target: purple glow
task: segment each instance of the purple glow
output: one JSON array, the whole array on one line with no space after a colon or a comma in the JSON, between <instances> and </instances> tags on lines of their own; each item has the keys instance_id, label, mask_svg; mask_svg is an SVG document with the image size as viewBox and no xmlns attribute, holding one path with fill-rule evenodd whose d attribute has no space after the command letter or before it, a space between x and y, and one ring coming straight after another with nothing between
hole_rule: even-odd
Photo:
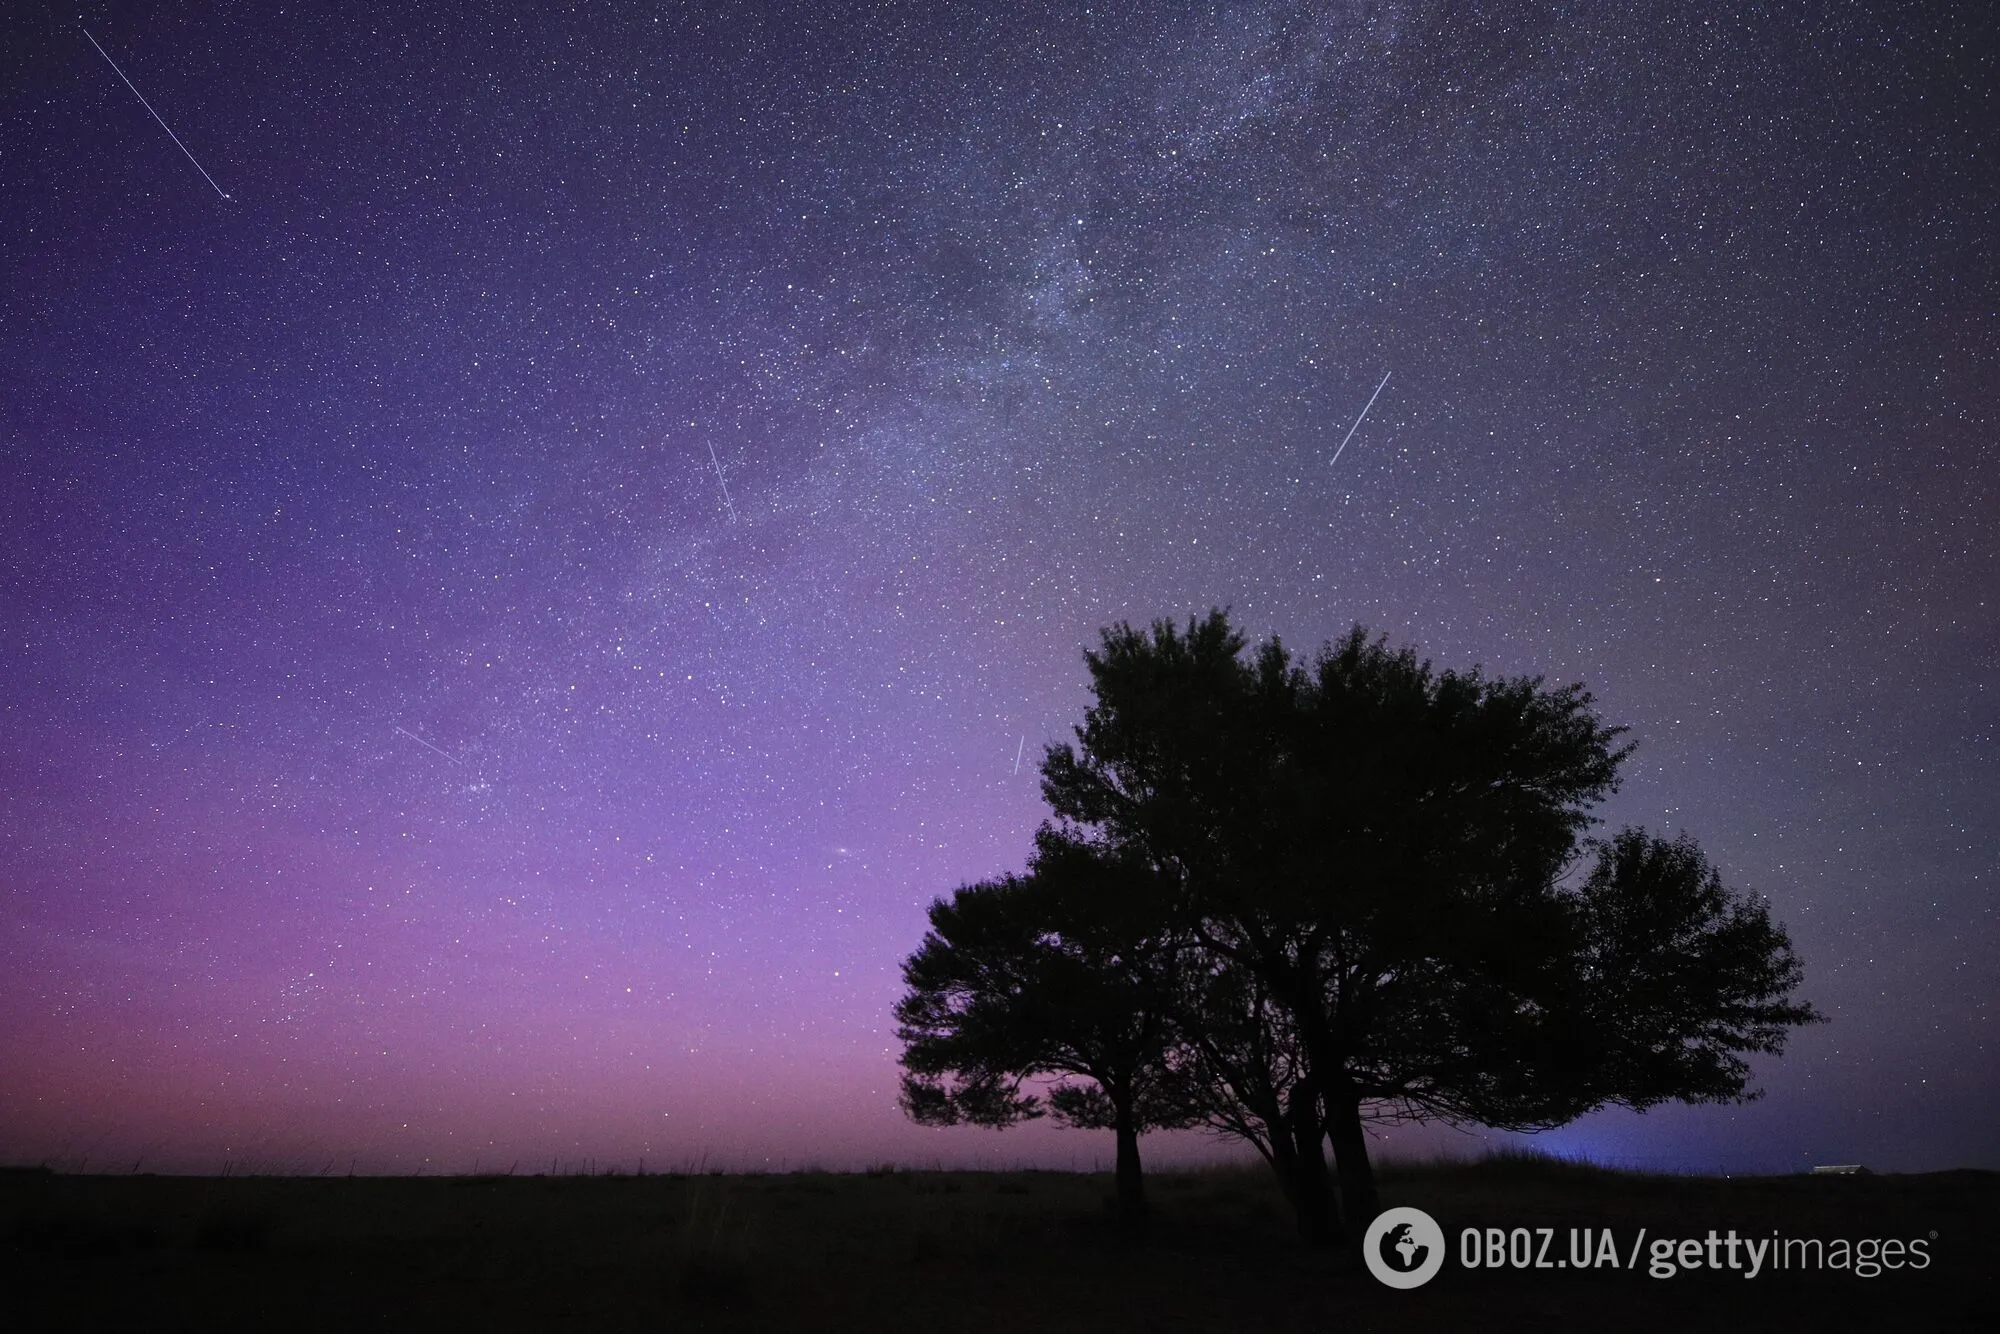
<instances>
[{"instance_id":1,"label":"purple glow","mask_svg":"<svg viewBox=\"0 0 2000 1334\"><path fill-rule=\"evenodd\" d=\"M1730 883L1768 893L1807 965L1806 997L1834 1018L1762 1068L1763 1103L1591 1118L1548 1143L1617 1161L1709 1168L2000 1166L1992 998L2000 994L1995 844L2000 373L1990 238L1990 43L1901 17L1567 19L1487 31L1417 4L1373 16L1263 2L1191 19L1183 7L807 7L736 20L641 8L516 22L485 9L180 7L92 15L92 31L233 195L221 204L70 26L51 20L5 55L11 143L0 247L0 1161L412 1171L576 1164L1090 1163L1110 1157L1108 1134L917 1129L896 1110L892 1006L931 897L1022 865L1039 818L1038 747L1067 737L1088 699L1081 652L1107 623L1228 608L1247 632L1309 648L1360 621L1447 664L1584 681L1641 745L1607 820L1695 833ZM1226 1152L1192 1135L1148 1140L1151 1159ZM1327 460L1373 385L1379 394L1335 468ZM1437 1131L1391 1138L1410 1151L1469 1142Z\"/></svg>"}]
</instances>

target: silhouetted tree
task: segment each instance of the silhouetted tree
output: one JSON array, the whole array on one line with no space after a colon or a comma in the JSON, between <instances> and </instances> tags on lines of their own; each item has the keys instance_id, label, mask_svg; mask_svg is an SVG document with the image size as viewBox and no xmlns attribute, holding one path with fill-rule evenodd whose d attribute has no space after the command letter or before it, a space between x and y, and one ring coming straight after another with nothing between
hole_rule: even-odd
<instances>
[{"instance_id":1,"label":"silhouetted tree","mask_svg":"<svg viewBox=\"0 0 2000 1334\"><path fill-rule=\"evenodd\" d=\"M1591 873L1565 901L1573 914L1570 945L1547 1021L1558 1075L1565 1067L1590 1107L1614 1104L1641 1110L1667 1101L1734 1102L1762 1096L1746 1090L1750 1070L1740 1053L1781 1054L1790 1027L1824 1021L1809 1005L1788 999L1803 975L1785 931L1771 920L1766 904L1728 890L1693 840L1685 835L1671 843L1630 827L1599 846Z\"/></svg>"},{"instance_id":2,"label":"silhouetted tree","mask_svg":"<svg viewBox=\"0 0 2000 1334\"><path fill-rule=\"evenodd\" d=\"M902 1105L919 1123L1003 1126L1051 1112L1067 1124L1114 1131L1118 1209L1127 1226L1142 1226L1146 1208L1137 1137L1147 1129L1187 1124L1167 1058L1172 1033L1164 1012L1169 987L1179 975L1176 941L1156 929L1149 870L1050 838L1043 840L1029 874L968 886L930 907L931 931L903 968L908 992L895 1010L903 1052ZM1044 1097L1023 1091L1024 1080L1050 1074L1061 1079Z\"/></svg>"},{"instance_id":3,"label":"silhouetted tree","mask_svg":"<svg viewBox=\"0 0 2000 1334\"><path fill-rule=\"evenodd\" d=\"M1781 1050L1786 1027L1818 1017L1784 998L1799 976L1785 937L1762 910L1725 891L1690 843L1660 844L1633 830L1608 846L1581 888L1565 887L1591 807L1614 789L1622 750L1581 687L1443 671L1356 630L1304 664L1273 639L1245 661L1243 642L1218 611L1180 631L1162 621L1147 636L1120 624L1087 657L1096 699L1072 747L1050 750L1042 788L1058 818L1043 840L1090 848L1101 860L1150 869L1151 938L1187 942L1169 955L1182 969L1167 1014L1178 1038L1177 1097L1212 1125L1251 1140L1279 1173L1306 1237L1329 1240L1340 1232L1321 1142L1331 1140L1346 1227L1362 1228L1377 1211L1364 1122L1430 1118L1526 1129L1551 1127L1602 1104L1742 1098L1747 1070L1736 1052ZM1672 941L1677 958L1657 958L1659 940Z\"/></svg>"}]
</instances>

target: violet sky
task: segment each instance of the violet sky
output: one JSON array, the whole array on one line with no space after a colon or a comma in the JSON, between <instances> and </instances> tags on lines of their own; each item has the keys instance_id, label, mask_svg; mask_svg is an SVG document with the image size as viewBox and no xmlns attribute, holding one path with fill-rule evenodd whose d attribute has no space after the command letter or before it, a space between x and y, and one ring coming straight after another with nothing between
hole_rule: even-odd
<instances>
[{"instance_id":1,"label":"violet sky","mask_svg":"<svg viewBox=\"0 0 2000 1334\"><path fill-rule=\"evenodd\" d=\"M1080 721L1099 628L1227 606L1245 631L1309 649L1360 622L1449 665L1584 681L1640 745L1606 820L1695 833L1732 884L1768 895L1808 965L1804 995L1834 1018L1760 1066L1761 1103L1593 1117L1545 1139L1556 1150L1683 1169L1998 1166L2000 503L1999 21L1986 5L1400 3L260 5L193 2L9 10L0 96L0 1161L450 1172L511 1164L1085 1163L1110 1157L1098 1134L920 1130L895 1109L891 1006L932 897L1022 865L1039 818L1038 752ZM1336 466L1330 457L1384 373L1393 377ZM84 36L86 27L187 149L185 155ZM1213 1148L1158 1140L1155 1160Z\"/></svg>"}]
</instances>

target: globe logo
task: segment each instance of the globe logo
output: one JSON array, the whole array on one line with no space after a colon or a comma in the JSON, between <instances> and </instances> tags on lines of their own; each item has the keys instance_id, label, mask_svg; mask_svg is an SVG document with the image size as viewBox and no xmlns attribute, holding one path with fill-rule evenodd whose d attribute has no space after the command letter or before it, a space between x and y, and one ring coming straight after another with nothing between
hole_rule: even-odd
<instances>
[{"instance_id":1,"label":"globe logo","mask_svg":"<svg viewBox=\"0 0 2000 1334\"><path fill-rule=\"evenodd\" d=\"M1412 1289L1427 1282L1441 1269L1446 1245L1441 1228L1427 1213L1411 1207L1398 1207L1381 1213L1369 1227L1363 1241L1363 1257L1371 1273L1385 1285L1399 1289Z\"/></svg>"},{"instance_id":2,"label":"globe logo","mask_svg":"<svg viewBox=\"0 0 2000 1334\"><path fill-rule=\"evenodd\" d=\"M1400 1257L1400 1264L1389 1256L1387 1248L1382 1252L1383 1258L1393 1266L1405 1272L1415 1269L1428 1249L1415 1240L1410 1223L1396 1224L1384 1238L1386 1247L1393 1248Z\"/></svg>"}]
</instances>

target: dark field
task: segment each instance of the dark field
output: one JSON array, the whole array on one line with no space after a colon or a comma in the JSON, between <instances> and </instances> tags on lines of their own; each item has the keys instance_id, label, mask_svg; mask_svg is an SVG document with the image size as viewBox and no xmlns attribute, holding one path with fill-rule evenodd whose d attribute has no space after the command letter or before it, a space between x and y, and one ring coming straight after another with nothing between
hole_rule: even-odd
<instances>
[{"instance_id":1,"label":"dark field","mask_svg":"<svg viewBox=\"0 0 2000 1334\"><path fill-rule=\"evenodd\" d=\"M398 1178L72 1176L36 1171L0 1171L0 1330L695 1330L1386 1330L2000 1329L2000 1175L1978 1171L1909 1176L1735 1179L1648 1177L1513 1157L1466 1166L1389 1169L1382 1201L1427 1209L1445 1229L1449 1259L1434 1281L1410 1293L1383 1288L1350 1252L1311 1253L1293 1240L1284 1205L1262 1169L1155 1174L1148 1181L1159 1219L1144 1241L1123 1238L1106 1209L1109 1177L1044 1172ZM1639 1227L1651 1237L1767 1236L1928 1240L1930 1267L1861 1278L1851 1271L1688 1274L1662 1280L1622 1267ZM1555 1227L1551 1257L1565 1253L1568 1228L1614 1229L1620 1269L1471 1271L1458 1264L1462 1227Z\"/></svg>"}]
</instances>

